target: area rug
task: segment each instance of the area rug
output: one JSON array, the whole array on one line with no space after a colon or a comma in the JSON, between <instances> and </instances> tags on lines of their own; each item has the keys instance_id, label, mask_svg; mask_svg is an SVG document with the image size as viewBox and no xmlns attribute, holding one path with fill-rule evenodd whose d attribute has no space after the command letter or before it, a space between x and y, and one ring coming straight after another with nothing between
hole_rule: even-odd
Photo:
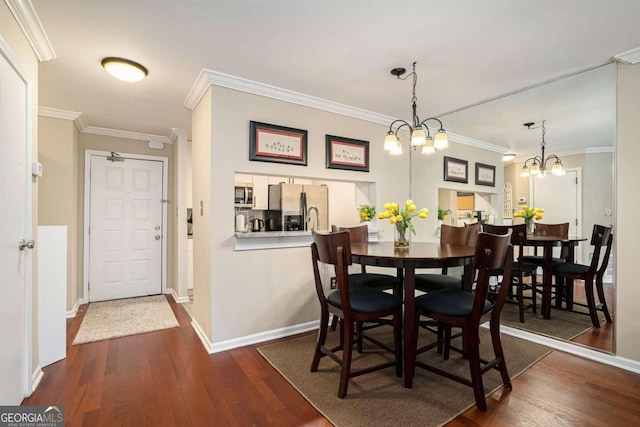
<instances>
[{"instance_id":1,"label":"area rug","mask_svg":"<svg viewBox=\"0 0 640 427\"><path fill-rule=\"evenodd\" d=\"M322 358L318 372L313 373L309 371L316 339L315 334L263 347L257 349L308 401L336 426L441 426L475 404L472 389L417 367L412 390L404 388L402 378L397 378L393 367L354 378L350 380L346 399L337 398L340 369L337 363L327 357ZM503 335L502 341L509 372L512 378L518 375L551 351L549 348L516 338ZM452 353L450 360L446 362L433 351L419 356L420 360L434 362L443 368L470 378L468 362L456 353ZM380 362L381 358L389 359L391 355L378 353L369 344L364 355L354 352L353 366L359 368ZM492 370L483 376L485 390L488 396L502 385L499 372ZM490 334L481 327L481 356L486 359L492 359ZM390 328L378 328L368 333L388 343L392 342ZM336 343L338 332L329 333L328 342ZM421 331L421 341L434 335Z\"/></svg>"},{"instance_id":2,"label":"area rug","mask_svg":"<svg viewBox=\"0 0 640 427\"><path fill-rule=\"evenodd\" d=\"M512 327L540 334L559 339L570 340L592 328L591 318L587 315L558 309L551 309L551 319L544 319L541 312L541 300L538 300L538 307L537 314L532 313L531 309L525 310L525 323L519 322L518 308L517 304L505 304L501 316L501 320L502 324ZM598 312L601 322L604 318L603 314Z\"/></svg>"},{"instance_id":3,"label":"area rug","mask_svg":"<svg viewBox=\"0 0 640 427\"><path fill-rule=\"evenodd\" d=\"M151 296L90 303L72 345L74 345L159 330L171 328L180 326L165 296L161 295Z\"/></svg>"}]
</instances>

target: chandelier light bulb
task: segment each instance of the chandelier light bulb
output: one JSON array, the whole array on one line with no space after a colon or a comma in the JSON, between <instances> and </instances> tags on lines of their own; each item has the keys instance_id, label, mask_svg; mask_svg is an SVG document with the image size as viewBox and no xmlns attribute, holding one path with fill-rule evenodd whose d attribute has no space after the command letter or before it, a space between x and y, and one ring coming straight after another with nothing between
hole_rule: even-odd
<instances>
[{"instance_id":1,"label":"chandelier light bulb","mask_svg":"<svg viewBox=\"0 0 640 427\"><path fill-rule=\"evenodd\" d=\"M540 167L538 163L534 161L530 168L530 174L532 175L536 175L540 173Z\"/></svg>"},{"instance_id":2,"label":"chandelier light bulb","mask_svg":"<svg viewBox=\"0 0 640 427\"><path fill-rule=\"evenodd\" d=\"M525 178L530 176L529 168L526 165L522 167L521 172L521 177Z\"/></svg>"},{"instance_id":3,"label":"chandelier light bulb","mask_svg":"<svg viewBox=\"0 0 640 427\"><path fill-rule=\"evenodd\" d=\"M426 142L423 146L421 152L421 154L428 155L433 154L435 153L434 142L432 138L428 137Z\"/></svg>"},{"instance_id":4,"label":"chandelier light bulb","mask_svg":"<svg viewBox=\"0 0 640 427\"><path fill-rule=\"evenodd\" d=\"M443 149L448 148L448 138L446 132L442 129L441 129L436 133L434 141L435 147L435 148L439 150Z\"/></svg>"},{"instance_id":5,"label":"chandelier light bulb","mask_svg":"<svg viewBox=\"0 0 640 427\"><path fill-rule=\"evenodd\" d=\"M397 156L402 154L403 151L401 142L398 138L395 146L390 152L391 155L395 155Z\"/></svg>"},{"instance_id":6,"label":"chandelier light bulb","mask_svg":"<svg viewBox=\"0 0 640 427\"><path fill-rule=\"evenodd\" d=\"M422 127L417 127L417 128L413 130L411 137L411 145L412 147L416 147L423 146L426 142L426 135Z\"/></svg>"},{"instance_id":7,"label":"chandelier light bulb","mask_svg":"<svg viewBox=\"0 0 640 427\"><path fill-rule=\"evenodd\" d=\"M396 136L394 135L392 131L391 132L390 130L385 139L384 148L384 150L391 152L395 149L398 144L398 140Z\"/></svg>"}]
</instances>

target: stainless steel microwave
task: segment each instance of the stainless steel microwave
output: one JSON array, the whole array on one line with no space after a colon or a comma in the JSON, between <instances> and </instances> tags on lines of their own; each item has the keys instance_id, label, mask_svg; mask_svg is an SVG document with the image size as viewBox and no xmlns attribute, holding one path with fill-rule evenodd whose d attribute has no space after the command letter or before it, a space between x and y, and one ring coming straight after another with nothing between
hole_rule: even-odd
<instances>
[{"instance_id":1,"label":"stainless steel microwave","mask_svg":"<svg viewBox=\"0 0 640 427\"><path fill-rule=\"evenodd\" d=\"M253 184L249 183L235 183L234 190L234 203L235 207L242 208L254 208L254 199Z\"/></svg>"}]
</instances>

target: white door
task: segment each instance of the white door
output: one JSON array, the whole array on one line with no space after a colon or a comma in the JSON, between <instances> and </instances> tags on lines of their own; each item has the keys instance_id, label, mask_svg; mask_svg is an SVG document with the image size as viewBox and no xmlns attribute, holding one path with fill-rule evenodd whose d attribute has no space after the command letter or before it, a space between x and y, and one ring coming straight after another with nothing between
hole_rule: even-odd
<instances>
[{"instance_id":1,"label":"white door","mask_svg":"<svg viewBox=\"0 0 640 427\"><path fill-rule=\"evenodd\" d=\"M545 209L542 222L552 224L569 222L569 236L581 236L579 193L579 187L580 169L568 169L565 175L560 176L552 175L548 175L543 178L533 177L531 178L533 190L532 206ZM579 261L579 251L576 251L576 257Z\"/></svg>"},{"instance_id":2,"label":"white door","mask_svg":"<svg viewBox=\"0 0 640 427\"><path fill-rule=\"evenodd\" d=\"M26 375L25 297L28 275L26 268L30 265L31 249L19 250L19 241L31 235L31 225L27 219L31 208L28 186L30 182L30 175L26 166L30 160L29 149L27 138L27 84L9 63L0 49L0 198L2 205L0 212L0 340L2 347L0 354L0 405L19 405L26 392Z\"/></svg>"},{"instance_id":3,"label":"white door","mask_svg":"<svg viewBox=\"0 0 640 427\"><path fill-rule=\"evenodd\" d=\"M126 158L122 161L109 161L106 156L92 155L90 169L89 274L89 301L98 301L157 294L162 293L163 203L163 165L161 161L133 159Z\"/></svg>"}]
</instances>

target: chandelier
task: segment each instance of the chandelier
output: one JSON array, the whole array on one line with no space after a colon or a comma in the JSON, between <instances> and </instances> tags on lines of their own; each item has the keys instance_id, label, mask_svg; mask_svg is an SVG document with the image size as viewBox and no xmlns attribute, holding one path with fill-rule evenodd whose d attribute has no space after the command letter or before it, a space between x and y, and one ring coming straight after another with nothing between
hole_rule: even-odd
<instances>
[{"instance_id":1,"label":"chandelier","mask_svg":"<svg viewBox=\"0 0 640 427\"><path fill-rule=\"evenodd\" d=\"M556 155L552 154L545 157L545 135L546 131L545 122L543 119L541 126L533 127L534 123L527 123L523 124L530 130L533 129L542 128L541 156L535 156L526 160L522 168L521 173L521 177L528 177L531 175L545 176L547 169L547 162L552 159L556 160L551 168L551 173L555 175L565 175L565 169L560 158ZM529 162L531 162L529 167Z\"/></svg>"},{"instance_id":2,"label":"chandelier","mask_svg":"<svg viewBox=\"0 0 640 427\"><path fill-rule=\"evenodd\" d=\"M413 71L405 77L400 77L406 72L406 68L395 68L391 70L391 74L402 80L413 77L413 90L412 107L413 115L411 124L406 121L399 119L392 122L386 137L384 145L384 149L393 155L398 155L402 154L402 144L398 135L398 131L405 126L410 131L411 137L411 147L415 150L421 146L421 154L431 154L435 152L435 149L443 149L448 147L448 138L441 121L436 118L427 118L421 122L416 112L417 108L416 104L417 100L416 92L417 76L415 69L416 61L413 64ZM425 123L429 120L434 120L438 122L440 127L432 139L429 127ZM399 123L401 124L394 131L393 126Z\"/></svg>"}]
</instances>

